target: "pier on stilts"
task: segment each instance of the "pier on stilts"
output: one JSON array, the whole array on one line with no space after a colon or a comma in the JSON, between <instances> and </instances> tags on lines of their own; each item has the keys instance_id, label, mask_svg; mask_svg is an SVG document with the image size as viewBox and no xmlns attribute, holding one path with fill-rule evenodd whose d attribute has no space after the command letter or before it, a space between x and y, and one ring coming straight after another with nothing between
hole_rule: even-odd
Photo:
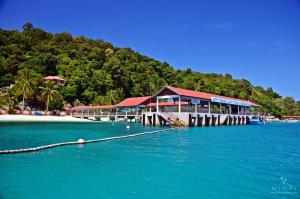
<instances>
[{"instance_id":1,"label":"pier on stilts","mask_svg":"<svg viewBox=\"0 0 300 199\"><path fill-rule=\"evenodd\" d=\"M231 125L244 125L249 124L250 120L253 116L252 111L257 105L249 101L200 92L184 89L166 86L156 93L153 97L157 102L148 105L150 108L142 114L142 124L148 126L171 126L194 127L208 126Z\"/></svg>"},{"instance_id":2,"label":"pier on stilts","mask_svg":"<svg viewBox=\"0 0 300 199\"><path fill-rule=\"evenodd\" d=\"M207 93L168 86L165 86L152 96L136 97L128 98L115 105L107 106L82 106L70 108L68 111L71 116L94 120L105 121L130 122L138 122L148 126L172 126L193 127L208 126L231 125L244 125L249 124L250 120L254 117L254 112L257 112L258 105L250 101ZM257 119L258 116L261 121L263 117L255 115Z\"/></svg>"}]
</instances>

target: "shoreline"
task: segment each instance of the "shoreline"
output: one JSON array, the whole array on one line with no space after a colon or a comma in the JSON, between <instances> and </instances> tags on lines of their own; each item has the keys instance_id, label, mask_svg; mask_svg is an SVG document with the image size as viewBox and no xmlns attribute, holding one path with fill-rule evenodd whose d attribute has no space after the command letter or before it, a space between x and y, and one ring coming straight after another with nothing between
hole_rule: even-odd
<instances>
[{"instance_id":1,"label":"shoreline","mask_svg":"<svg viewBox=\"0 0 300 199\"><path fill-rule=\"evenodd\" d=\"M86 119L77 118L70 116L44 116L26 115L0 115L0 122L93 122L93 121Z\"/></svg>"}]
</instances>

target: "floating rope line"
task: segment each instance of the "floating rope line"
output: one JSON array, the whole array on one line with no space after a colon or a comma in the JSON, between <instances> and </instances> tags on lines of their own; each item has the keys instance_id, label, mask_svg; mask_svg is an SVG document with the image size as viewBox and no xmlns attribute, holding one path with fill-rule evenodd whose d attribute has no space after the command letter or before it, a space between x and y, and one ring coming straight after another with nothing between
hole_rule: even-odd
<instances>
[{"instance_id":1,"label":"floating rope line","mask_svg":"<svg viewBox=\"0 0 300 199\"><path fill-rule=\"evenodd\" d=\"M168 128L170 129L165 129L153 131L150 131L139 133L128 135L123 136L119 136L104 138L92 140L82 141L84 140L73 142L66 142L53 144L42 146L31 148L22 149L10 150L0 150L0 154L9 154L18 153L33 152L46 149L63 146L70 145L86 144L91 143L108 141L122 139L126 139L128 138L141 136L150 134L154 134L158 133L173 130L177 128Z\"/></svg>"}]
</instances>

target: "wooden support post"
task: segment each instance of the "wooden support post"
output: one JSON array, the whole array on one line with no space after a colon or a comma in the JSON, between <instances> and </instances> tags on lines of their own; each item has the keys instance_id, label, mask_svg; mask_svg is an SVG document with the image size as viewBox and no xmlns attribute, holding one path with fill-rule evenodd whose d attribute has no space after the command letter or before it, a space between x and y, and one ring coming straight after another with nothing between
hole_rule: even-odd
<instances>
[{"instance_id":1,"label":"wooden support post","mask_svg":"<svg viewBox=\"0 0 300 199\"><path fill-rule=\"evenodd\" d=\"M192 126L192 114L189 114L189 126Z\"/></svg>"},{"instance_id":2,"label":"wooden support post","mask_svg":"<svg viewBox=\"0 0 300 199\"><path fill-rule=\"evenodd\" d=\"M178 103L179 101L178 110L179 114L181 111L181 97L179 95L179 100Z\"/></svg>"},{"instance_id":3,"label":"wooden support post","mask_svg":"<svg viewBox=\"0 0 300 199\"><path fill-rule=\"evenodd\" d=\"M156 114L153 114L152 122L153 120L153 126L156 126Z\"/></svg>"},{"instance_id":4,"label":"wooden support post","mask_svg":"<svg viewBox=\"0 0 300 199\"><path fill-rule=\"evenodd\" d=\"M156 101L156 112L159 112L159 101L157 96Z\"/></svg>"},{"instance_id":5,"label":"wooden support post","mask_svg":"<svg viewBox=\"0 0 300 199\"><path fill-rule=\"evenodd\" d=\"M197 126L203 126L203 117L202 117L198 115L197 116Z\"/></svg>"},{"instance_id":6,"label":"wooden support post","mask_svg":"<svg viewBox=\"0 0 300 199\"><path fill-rule=\"evenodd\" d=\"M209 115L211 113L210 106L210 101L208 101L208 109L209 113L208 111Z\"/></svg>"}]
</instances>

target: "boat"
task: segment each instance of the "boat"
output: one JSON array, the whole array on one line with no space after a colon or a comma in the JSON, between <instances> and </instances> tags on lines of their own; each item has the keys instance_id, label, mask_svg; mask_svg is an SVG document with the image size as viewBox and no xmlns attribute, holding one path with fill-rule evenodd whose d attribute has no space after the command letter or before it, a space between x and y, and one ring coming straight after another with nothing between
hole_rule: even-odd
<instances>
[{"instance_id":1,"label":"boat","mask_svg":"<svg viewBox=\"0 0 300 199\"><path fill-rule=\"evenodd\" d=\"M257 116L253 116L250 120L250 124L252 125L256 125L265 124L265 123L261 118Z\"/></svg>"},{"instance_id":2,"label":"boat","mask_svg":"<svg viewBox=\"0 0 300 199\"><path fill-rule=\"evenodd\" d=\"M284 122L291 123L297 123L298 121L299 120L290 119L287 119L283 120Z\"/></svg>"}]
</instances>

